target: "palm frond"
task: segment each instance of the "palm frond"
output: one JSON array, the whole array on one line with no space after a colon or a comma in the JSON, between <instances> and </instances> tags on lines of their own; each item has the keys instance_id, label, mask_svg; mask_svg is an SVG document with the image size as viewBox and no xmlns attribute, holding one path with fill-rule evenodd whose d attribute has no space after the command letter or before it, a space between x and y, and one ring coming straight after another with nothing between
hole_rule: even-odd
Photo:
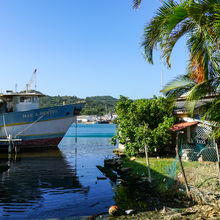
<instances>
[{"instance_id":1,"label":"palm frond","mask_svg":"<svg viewBox=\"0 0 220 220\"><path fill-rule=\"evenodd\" d=\"M131 6L135 9L139 9L140 8L141 0L133 0L133 6Z\"/></svg>"},{"instance_id":2,"label":"palm frond","mask_svg":"<svg viewBox=\"0 0 220 220\"><path fill-rule=\"evenodd\" d=\"M191 54L190 61L189 72L191 72L191 80L195 81L196 83L200 83L204 81L205 80L209 80L213 75L215 76L219 75L217 73L219 69L219 64L215 50L215 44L213 40L208 33L206 29L207 28L200 28L190 36L187 42L188 49L190 50L190 56Z\"/></svg>"},{"instance_id":3,"label":"palm frond","mask_svg":"<svg viewBox=\"0 0 220 220\"><path fill-rule=\"evenodd\" d=\"M202 106L201 110L204 114L204 119L209 120L216 122L219 122L220 124L220 94L218 94L215 98L215 99L210 102L209 102Z\"/></svg>"},{"instance_id":4,"label":"palm frond","mask_svg":"<svg viewBox=\"0 0 220 220\"><path fill-rule=\"evenodd\" d=\"M178 23L178 27L173 30L169 34L169 36L163 44L161 45L162 49L162 53L161 57L165 59L168 66L168 67L172 67L171 66L170 58L174 47L178 40L186 34L194 29L194 25L191 21L187 20L185 20L179 24Z\"/></svg>"},{"instance_id":5,"label":"palm frond","mask_svg":"<svg viewBox=\"0 0 220 220\"><path fill-rule=\"evenodd\" d=\"M220 85L220 78L218 77L207 80L200 83L196 83L191 80L189 75L184 75L175 79L167 84L161 92L164 92L166 96L167 97L171 99L175 99L181 96L181 95L185 95L187 101L186 106L187 110L190 115L193 115L194 109L198 101L206 97L207 94L218 94L218 90Z\"/></svg>"},{"instance_id":6,"label":"palm frond","mask_svg":"<svg viewBox=\"0 0 220 220\"><path fill-rule=\"evenodd\" d=\"M185 75L181 75L183 76L178 77L172 81L167 84L161 91L162 92L166 95L165 96L169 98L170 99L175 99L183 95L184 95L191 89L195 86L195 83L190 80L189 76Z\"/></svg>"},{"instance_id":7,"label":"palm frond","mask_svg":"<svg viewBox=\"0 0 220 220\"><path fill-rule=\"evenodd\" d=\"M143 41L141 45L143 46L144 50L144 55L148 62L153 64L153 49L157 47L158 44L163 42L164 36L165 31L166 33L166 23L170 16L173 12L173 9L178 5L172 1L167 1L169 2L164 2L162 6L158 9L156 16L153 18L149 24L147 24L144 30Z\"/></svg>"},{"instance_id":8,"label":"palm frond","mask_svg":"<svg viewBox=\"0 0 220 220\"><path fill-rule=\"evenodd\" d=\"M190 89L186 95L186 107L187 111L190 116L193 116L193 113L196 105L198 101L205 97L208 93L210 93L214 92L210 86L210 84L206 82L200 82L202 83L197 83L191 90Z\"/></svg>"},{"instance_id":9,"label":"palm frond","mask_svg":"<svg viewBox=\"0 0 220 220\"><path fill-rule=\"evenodd\" d=\"M184 87L187 86L191 86L193 83L193 87L195 85L190 79L188 76L184 75L183 75L181 76L180 76L171 81L172 82L167 83L167 85L159 92L166 92L177 89L178 88Z\"/></svg>"}]
</instances>

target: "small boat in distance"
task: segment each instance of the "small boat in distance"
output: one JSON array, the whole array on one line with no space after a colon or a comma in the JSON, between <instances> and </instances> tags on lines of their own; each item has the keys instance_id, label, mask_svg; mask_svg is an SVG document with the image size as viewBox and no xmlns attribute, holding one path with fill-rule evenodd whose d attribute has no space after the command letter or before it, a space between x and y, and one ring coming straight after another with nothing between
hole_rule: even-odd
<instances>
[{"instance_id":1,"label":"small boat in distance","mask_svg":"<svg viewBox=\"0 0 220 220\"><path fill-rule=\"evenodd\" d=\"M108 120L100 120L96 122L99 124L108 124L112 121Z\"/></svg>"},{"instance_id":2,"label":"small boat in distance","mask_svg":"<svg viewBox=\"0 0 220 220\"><path fill-rule=\"evenodd\" d=\"M20 140L19 144L17 145L21 148L34 147L32 148L48 146L47 147L57 146L73 122L76 121L76 117L82 109L85 103L83 102L67 105L44 108L39 108L39 97L45 96L43 94L35 91L14 92L10 90L8 90L5 95L0 93L0 149L9 144L3 140L9 140L9 136L10 137L15 140L15 139Z\"/></svg>"}]
</instances>

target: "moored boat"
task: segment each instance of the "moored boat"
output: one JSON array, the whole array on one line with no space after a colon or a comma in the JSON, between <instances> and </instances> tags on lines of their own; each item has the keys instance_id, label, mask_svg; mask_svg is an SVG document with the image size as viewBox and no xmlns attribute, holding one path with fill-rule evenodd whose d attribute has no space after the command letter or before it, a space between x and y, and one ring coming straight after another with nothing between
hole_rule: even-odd
<instances>
[{"instance_id":1,"label":"moored boat","mask_svg":"<svg viewBox=\"0 0 220 220\"><path fill-rule=\"evenodd\" d=\"M39 97L43 96L43 94L36 92L30 92L28 91L19 93L8 90L6 94L0 94L0 150L5 144L4 140L9 140L9 136L13 140L20 139L19 146L24 147L35 147L39 146L41 147L46 146L48 147L53 146L57 146L68 129L75 120L76 122L76 117L85 104L83 103L78 103L67 105L44 108L39 108Z\"/></svg>"}]
</instances>

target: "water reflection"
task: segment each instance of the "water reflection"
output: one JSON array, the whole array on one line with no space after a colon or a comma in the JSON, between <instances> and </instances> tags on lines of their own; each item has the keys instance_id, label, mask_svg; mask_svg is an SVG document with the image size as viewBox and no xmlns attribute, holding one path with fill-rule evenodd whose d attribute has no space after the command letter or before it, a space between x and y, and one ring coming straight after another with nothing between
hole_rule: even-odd
<instances>
[{"instance_id":1,"label":"water reflection","mask_svg":"<svg viewBox=\"0 0 220 220\"><path fill-rule=\"evenodd\" d=\"M78 126L78 134L83 134L78 139L76 145L74 136L75 132L74 124L69 130L67 134L63 139L57 149L43 152L20 153L13 157L8 161L8 155L0 155L0 163L4 162L10 162L10 169L2 174L0 174L0 219L34 219L57 218L62 219L83 216L87 216L108 211L108 209L114 202L113 198L114 194L111 183L108 179L104 180L99 180L96 178L104 175L96 168L96 164L103 166L104 159L113 155L112 151L114 147L110 145L109 141L115 130L115 127L111 125L93 126ZM93 139L91 133L95 136Z\"/></svg>"},{"instance_id":2,"label":"water reflection","mask_svg":"<svg viewBox=\"0 0 220 220\"><path fill-rule=\"evenodd\" d=\"M44 200L45 193L49 195L56 195L68 193L73 193L78 192L82 194L87 195L90 187L83 187L79 181L77 174L77 166L76 162L74 167L70 167L64 157L61 151L58 148L51 151L43 152L28 153L24 153L12 156L9 161L10 165L10 169L6 172L3 173L0 177L0 199L1 213L7 214L11 212L23 212L30 208L30 206L40 205ZM2 155L0 161L1 162L5 162L7 159L7 155Z\"/></svg>"}]
</instances>

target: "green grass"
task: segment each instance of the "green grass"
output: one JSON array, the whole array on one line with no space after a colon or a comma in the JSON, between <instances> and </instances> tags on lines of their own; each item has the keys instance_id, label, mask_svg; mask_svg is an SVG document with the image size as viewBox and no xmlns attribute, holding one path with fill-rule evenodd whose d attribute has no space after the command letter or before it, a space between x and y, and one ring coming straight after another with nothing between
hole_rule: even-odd
<instances>
[{"instance_id":1,"label":"green grass","mask_svg":"<svg viewBox=\"0 0 220 220\"><path fill-rule=\"evenodd\" d=\"M157 177L153 175L159 174L164 175L166 176L165 167L173 163L175 159L171 158L165 158L161 159L151 158L149 159L150 163L150 167L152 171L156 171L152 173L152 178ZM135 161L131 161L127 159L124 160L123 166L132 168L132 172L135 174L142 175L147 175L147 168L146 159L144 158L136 158Z\"/></svg>"},{"instance_id":2,"label":"green grass","mask_svg":"<svg viewBox=\"0 0 220 220\"><path fill-rule=\"evenodd\" d=\"M149 161L151 170L154 171L152 175L153 178L158 176L153 176L156 174L160 174L166 176L167 176L167 174L165 168L168 166L173 164L175 160L175 158L158 158L160 159L154 158L150 158ZM132 172L137 174L140 175L147 175L147 168L146 159L144 158L136 158L135 161L131 161L127 159L124 160L124 166L132 168ZM192 167L197 168L205 165L198 162L198 161L195 161L191 162L183 162L183 167L187 169L187 168ZM179 161L176 168L178 174L179 171L180 173ZM143 165L142 166L141 169L139 164Z\"/></svg>"},{"instance_id":3,"label":"green grass","mask_svg":"<svg viewBox=\"0 0 220 220\"><path fill-rule=\"evenodd\" d=\"M197 161L189 161L187 162L183 162L183 166L186 174L187 179L189 184L197 187L201 185L201 188L212 190L216 190L216 186L214 187L212 183L214 178L215 183L218 179L214 177L217 176L217 172L215 163L211 162L207 162L201 163ZM174 165L175 158L149 158L152 180L152 184L158 191L162 193L166 193L173 190L175 186L175 180L168 174L167 170L168 166L173 167ZM137 158L133 161L125 158L123 163L123 167L130 167L132 170L132 174L140 176L144 176L147 177L148 175L146 160L145 158ZM176 170L174 166L174 171L177 176L181 173L179 163L177 160ZM208 180L207 184L203 184L204 180L205 182Z\"/></svg>"},{"instance_id":4,"label":"green grass","mask_svg":"<svg viewBox=\"0 0 220 220\"><path fill-rule=\"evenodd\" d=\"M165 168L169 165L173 166L172 165L174 161L174 158L165 158L161 159L151 158L148 160L150 161L150 165L152 180L152 186L156 188L161 193L165 193L169 192L168 183L174 182L173 179L168 176ZM145 177L148 176L148 172L147 168L146 159L144 158L136 158L135 161L131 161L128 159L124 159L123 166L126 167L130 167L132 170L132 174Z\"/></svg>"}]
</instances>

